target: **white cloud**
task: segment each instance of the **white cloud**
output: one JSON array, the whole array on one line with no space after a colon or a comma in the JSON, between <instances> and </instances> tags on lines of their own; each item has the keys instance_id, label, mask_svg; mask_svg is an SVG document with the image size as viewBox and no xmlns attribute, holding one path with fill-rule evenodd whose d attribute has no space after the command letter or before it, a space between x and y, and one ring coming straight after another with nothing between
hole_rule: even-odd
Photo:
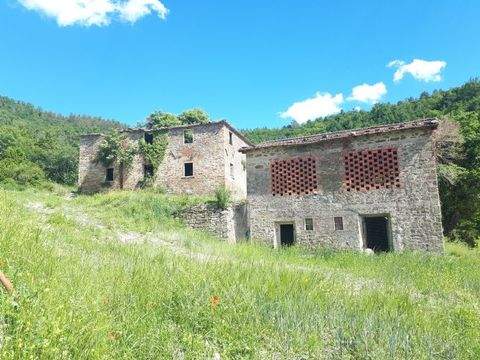
<instances>
[{"instance_id":1,"label":"white cloud","mask_svg":"<svg viewBox=\"0 0 480 360\"><path fill-rule=\"evenodd\" d=\"M441 71L446 67L447 63L444 61L428 61L419 59L415 59L410 63L408 64L401 60L393 60L386 66L390 67L397 68L396 72L394 74L394 81L397 82L403 79L406 74L411 74L416 80L428 82L436 82L442 79L441 75Z\"/></svg>"},{"instance_id":2,"label":"white cloud","mask_svg":"<svg viewBox=\"0 0 480 360\"><path fill-rule=\"evenodd\" d=\"M168 12L168 10L160 1L156 0L130 0L122 5L119 9L122 18L130 22L136 22L138 19L151 13L152 11L157 13L160 18L165 19Z\"/></svg>"},{"instance_id":3,"label":"white cloud","mask_svg":"<svg viewBox=\"0 0 480 360\"><path fill-rule=\"evenodd\" d=\"M164 19L168 13L168 9L158 0L60 0L19 0L20 3L29 10L33 10L55 19L60 26L66 26L77 25L90 26L94 25L101 26L108 25L116 15L127 22L135 22L142 17L153 12L158 14L160 18Z\"/></svg>"},{"instance_id":4,"label":"white cloud","mask_svg":"<svg viewBox=\"0 0 480 360\"><path fill-rule=\"evenodd\" d=\"M352 101L356 101L373 104L378 102L387 92L386 85L382 82L378 82L378 83L371 85L365 83L361 85L355 86L352 90L352 95L346 99Z\"/></svg>"},{"instance_id":5,"label":"white cloud","mask_svg":"<svg viewBox=\"0 0 480 360\"><path fill-rule=\"evenodd\" d=\"M343 93L333 95L329 93L321 93L317 92L314 97L302 101L296 102L289 107L286 111L280 114L281 118L290 118L301 124L314 119L338 113L342 110L340 106L344 101Z\"/></svg>"}]
</instances>

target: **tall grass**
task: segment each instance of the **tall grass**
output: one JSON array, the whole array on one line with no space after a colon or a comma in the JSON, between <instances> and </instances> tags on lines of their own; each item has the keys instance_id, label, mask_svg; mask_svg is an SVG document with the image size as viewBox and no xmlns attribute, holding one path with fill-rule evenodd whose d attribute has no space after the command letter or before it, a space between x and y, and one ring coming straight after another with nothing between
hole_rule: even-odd
<instances>
[{"instance_id":1,"label":"tall grass","mask_svg":"<svg viewBox=\"0 0 480 360\"><path fill-rule=\"evenodd\" d=\"M159 358L212 359L217 352L223 359L374 359L478 358L480 354L480 257L477 250L469 250L458 245L449 246L452 252L444 256L409 253L372 256L349 252L307 252L301 249L278 251L250 244L231 246L202 233L186 229L173 217L177 209L205 199L176 198L146 193L120 192L71 200L46 192L0 190L0 268L10 277L16 288L16 296L0 295L0 309L4 324L0 359L67 359L144 359ZM122 245L115 238L119 230L178 240L174 247L147 243ZM31 202L45 204L40 210L31 211Z\"/></svg>"}]
</instances>

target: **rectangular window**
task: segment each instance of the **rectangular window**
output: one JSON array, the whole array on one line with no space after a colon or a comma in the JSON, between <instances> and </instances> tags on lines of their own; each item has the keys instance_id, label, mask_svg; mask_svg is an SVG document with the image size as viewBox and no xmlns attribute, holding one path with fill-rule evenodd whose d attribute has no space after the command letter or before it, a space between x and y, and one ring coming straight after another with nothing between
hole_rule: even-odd
<instances>
[{"instance_id":1,"label":"rectangular window","mask_svg":"<svg viewBox=\"0 0 480 360\"><path fill-rule=\"evenodd\" d=\"M313 219L311 218L305 218L305 230L309 231L313 231Z\"/></svg>"},{"instance_id":2,"label":"rectangular window","mask_svg":"<svg viewBox=\"0 0 480 360\"><path fill-rule=\"evenodd\" d=\"M145 133L144 136L144 141L148 144L153 144L154 137L152 133Z\"/></svg>"},{"instance_id":3,"label":"rectangular window","mask_svg":"<svg viewBox=\"0 0 480 360\"><path fill-rule=\"evenodd\" d=\"M343 230L344 228L343 221L343 217L334 217L334 222L335 230Z\"/></svg>"},{"instance_id":4,"label":"rectangular window","mask_svg":"<svg viewBox=\"0 0 480 360\"><path fill-rule=\"evenodd\" d=\"M185 177L189 177L193 176L193 163L191 162L187 162L189 163L184 163L184 175Z\"/></svg>"},{"instance_id":5,"label":"rectangular window","mask_svg":"<svg viewBox=\"0 0 480 360\"><path fill-rule=\"evenodd\" d=\"M147 178L153 177L154 174L153 167L152 165L144 165L144 177Z\"/></svg>"},{"instance_id":6,"label":"rectangular window","mask_svg":"<svg viewBox=\"0 0 480 360\"><path fill-rule=\"evenodd\" d=\"M232 145L233 145L233 133L231 132L229 132L229 144Z\"/></svg>"},{"instance_id":7,"label":"rectangular window","mask_svg":"<svg viewBox=\"0 0 480 360\"><path fill-rule=\"evenodd\" d=\"M191 129L187 129L185 130L184 131L184 143L187 144L193 143L194 138L193 135L193 130Z\"/></svg>"},{"instance_id":8,"label":"rectangular window","mask_svg":"<svg viewBox=\"0 0 480 360\"><path fill-rule=\"evenodd\" d=\"M230 176L233 180L235 178L234 173L234 164L230 163Z\"/></svg>"},{"instance_id":9,"label":"rectangular window","mask_svg":"<svg viewBox=\"0 0 480 360\"><path fill-rule=\"evenodd\" d=\"M110 182L114 181L114 168L107 168L106 171L106 175L105 180L106 182Z\"/></svg>"}]
</instances>

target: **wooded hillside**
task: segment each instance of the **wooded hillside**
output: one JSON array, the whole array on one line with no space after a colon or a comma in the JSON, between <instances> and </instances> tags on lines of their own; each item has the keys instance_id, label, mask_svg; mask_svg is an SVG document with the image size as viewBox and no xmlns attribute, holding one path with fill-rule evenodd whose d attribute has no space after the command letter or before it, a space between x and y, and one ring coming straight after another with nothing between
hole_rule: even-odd
<instances>
[{"instance_id":1,"label":"wooded hillside","mask_svg":"<svg viewBox=\"0 0 480 360\"><path fill-rule=\"evenodd\" d=\"M4 97L0 97L0 181L14 181L21 184L34 184L46 179L65 184L75 184L77 176L79 139L80 134L92 132L102 132L122 127L120 123L95 117L74 115L64 116L42 110L27 103L17 101Z\"/></svg>"}]
</instances>

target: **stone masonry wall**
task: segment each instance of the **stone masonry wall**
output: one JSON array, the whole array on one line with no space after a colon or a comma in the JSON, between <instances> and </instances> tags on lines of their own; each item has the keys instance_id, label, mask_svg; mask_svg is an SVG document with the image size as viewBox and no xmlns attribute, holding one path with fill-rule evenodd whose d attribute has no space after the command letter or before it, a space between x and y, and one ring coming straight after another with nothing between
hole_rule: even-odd
<instances>
[{"instance_id":1,"label":"stone masonry wall","mask_svg":"<svg viewBox=\"0 0 480 360\"><path fill-rule=\"evenodd\" d=\"M220 209L215 204L202 204L186 209L177 216L184 221L186 225L192 228L206 231L221 238L231 243L236 243L246 238L248 230L246 211L246 204L236 204L231 206L224 210Z\"/></svg>"},{"instance_id":2,"label":"stone masonry wall","mask_svg":"<svg viewBox=\"0 0 480 360\"><path fill-rule=\"evenodd\" d=\"M188 127L193 133L193 143L184 144L184 132L187 127L178 127L169 129L168 136L168 144L163 161L156 174L154 185L162 188L171 193L181 194L212 195L220 186L225 186L231 189L235 198L243 200L246 196L246 172L244 168L245 155L238 152L239 148L248 145L233 132L233 145L229 144L229 129L223 122ZM102 135L86 135L81 137L79 167L79 189L84 192L97 192L103 190L120 188L120 169L114 165L114 182L105 182L106 174L106 168L96 160L100 143L103 139ZM123 189L136 189L144 178L144 158L140 155L136 155L130 167L124 171ZM131 130L124 132L134 147L138 145L138 140L144 138L145 130ZM193 176L184 177L184 166L186 162L193 162ZM234 177L230 176L230 164L234 164Z\"/></svg>"},{"instance_id":3,"label":"stone masonry wall","mask_svg":"<svg viewBox=\"0 0 480 360\"><path fill-rule=\"evenodd\" d=\"M187 144L184 143L184 134L185 128L174 128L169 131L169 136L168 145L163 162L159 168L155 182L156 185L161 187L172 193L181 193L201 195L214 193L217 188L225 184L225 174L224 170L225 166L225 151L224 153L222 126L217 124L197 126L189 128L193 133L193 143ZM184 177L184 162L193 162L193 176L189 177Z\"/></svg>"},{"instance_id":4,"label":"stone masonry wall","mask_svg":"<svg viewBox=\"0 0 480 360\"><path fill-rule=\"evenodd\" d=\"M222 127L222 134L226 157L225 166L225 179L226 187L231 190L232 194L235 199L246 199L246 155L238 150L249 145L226 127ZM232 144L230 144L230 133L232 133ZM233 174L231 171L230 165L233 165Z\"/></svg>"},{"instance_id":5,"label":"stone masonry wall","mask_svg":"<svg viewBox=\"0 0 480 360\"><path fill-rule=\"evenodd\" d=\"M361 220L362 216L385 215L390 218L390 228L391 246L393 250L426 250L436 252L443 252L441 216L434 151L431 139L432 131L425 129L415 129L323 142L315 144L292 147L279 147L253 150L247 153L247 184L250 222L252 238L275 246L279 243L279 223L283 222L294 223L297 244L309 247L318 247L322 246L340 249L362 249L364 245ZM343 186L344 169L343 156L346 150L376 149L388 147L398 148L401 188L346 192ZM298 156L310 156L316 158L316 168L319 188L316 194L304 195L271 196L270 161L278 159L286 159ZM334 217L343 217L344 230L334 230ZM313 218L314 231L305 230L304 218Z\"/></svg>"},{"instance_id":6,"label":"stone masonry wall","mask_svg":"<svg viewBox=\"0 0 480 360\"><path fill-rule=\"evenodd\" d=\"M90 193L120 188L120 169L115 163L108 167L114 168L114 180L111 182L106 182L106 167L97 161L97 156L103 136L99 134L93 134L91 135L85 135L81 137L80 146L79 169L79 174L78 183L80 191ZM134 189L143 178L143 160L140 155L136 155L128 168L124 169L123 184L123 189ZM128 131L126 136L134 147L139 139L143 138L143 131Z\"/></svg>"}]
</instances>

